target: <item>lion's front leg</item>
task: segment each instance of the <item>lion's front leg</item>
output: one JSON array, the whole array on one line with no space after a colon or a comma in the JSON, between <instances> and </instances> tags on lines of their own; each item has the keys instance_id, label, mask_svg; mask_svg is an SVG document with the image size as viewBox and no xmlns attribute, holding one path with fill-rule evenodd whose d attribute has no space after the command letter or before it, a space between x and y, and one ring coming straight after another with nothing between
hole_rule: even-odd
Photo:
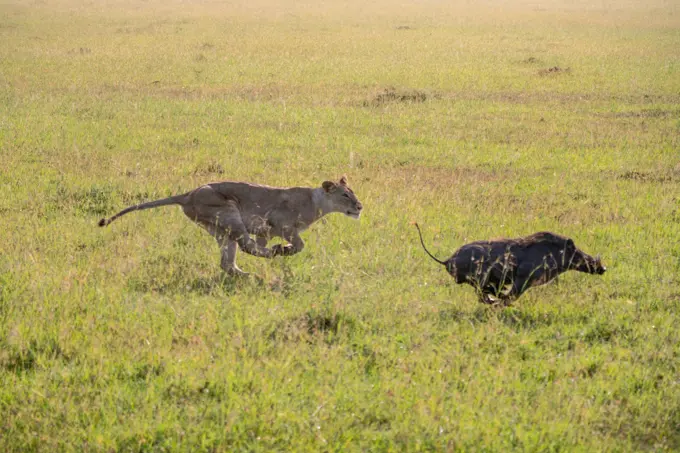
<instances>
[{"instance_id":1,"label":"lion's front leg","mask_svg":"<svg viewBox=\"0 0 680 453\"><path fill-rule=\"evenodd\" d=\"M269 249L265 247L260 246L257 241L251 238L247 232L244 231L239 234L232 232L230 236L238 243L240 249L246 253L257 257L270 258L274 257L273 249Z\"/></svg>"},{"instance_id":2,"label":"lion's front leg","mask_svg":"<svg viewBox=\"0 0 680 453\"><path fill-rule=\"evenodd\" d=\"M266 240L263 246L262 241L258 236L257 240L250 236L245 225L241 219L240 212L232 206L230 210L224 209L221 216L217 219L221 228L228 232L228 236L229 240L234 241L238 244L239 248L244 252L257 257L270 258L274 256L271 250L266 247Z\"/></svg>"},{"instance_id":3,"label":"lion's front leg","mask_svg":"<svg viewBox=\"0 0 680 453\"><path fill-rule=\"evenodd\" d=\"M296 254L300 252L304 249L304 242L300 237L297 231L295 231L290 233L282 235L284 239L290 243L285 245L278 244L274 245L271 249L274 256L291 256Z\"/></svg>"}]
</instances>

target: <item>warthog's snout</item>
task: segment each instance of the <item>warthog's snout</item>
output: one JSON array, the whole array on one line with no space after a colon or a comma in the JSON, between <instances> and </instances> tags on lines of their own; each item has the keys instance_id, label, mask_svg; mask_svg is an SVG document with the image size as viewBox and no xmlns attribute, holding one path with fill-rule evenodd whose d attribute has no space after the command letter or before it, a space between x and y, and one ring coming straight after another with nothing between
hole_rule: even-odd
<instances>
[{"instance_id":1,"label":"warthog's snout","mask_svg":"<svg viewBox=\"0 0 680 453\"><path fill-rule=\"evenodd\" d=\"M601 256L593 257L582 251L577 249L572 259L569 269L592 274L601 275L606 272L606 267L601 263Z\"/></svg>"}]
</instances>

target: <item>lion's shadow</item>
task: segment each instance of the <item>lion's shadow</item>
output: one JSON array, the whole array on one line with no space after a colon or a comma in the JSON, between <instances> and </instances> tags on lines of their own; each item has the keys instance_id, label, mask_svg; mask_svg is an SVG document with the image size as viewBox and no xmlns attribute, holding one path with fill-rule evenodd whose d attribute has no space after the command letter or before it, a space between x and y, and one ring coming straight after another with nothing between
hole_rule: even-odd
<instances>
[{"instance_id":1,"label":"lion's shadow","mask_svg":"<svg viewBox=\"0 0 680 453\"><path fill-rule=\"evenodd\" d=\"M236 293L240 289L246 287L266 287L266 282L260 277L252 274L247 276L232 276L222 273L198 276L184 279L160 279L150 276L143 278L136 277L129 280L128 287L132 290L142 292L155 292L163 294L182 293L191 293L204 296L213 295L231 295Z\"/></svg>"}]
</instances>

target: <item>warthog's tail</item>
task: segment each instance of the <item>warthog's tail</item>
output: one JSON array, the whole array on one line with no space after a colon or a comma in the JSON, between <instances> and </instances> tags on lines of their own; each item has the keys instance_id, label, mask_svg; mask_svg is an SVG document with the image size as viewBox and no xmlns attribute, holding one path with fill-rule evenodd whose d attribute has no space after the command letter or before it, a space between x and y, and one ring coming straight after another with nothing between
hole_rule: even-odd
<instances>
[{"instance_id":1,"label":"warthog's tail","mask_svg":"<svg viewBox=\"0 0 680 453\"><path fill-rule=\"evenodd\" d=\"M97 223L101 227L106 226L118 218L130 212L158 207L162 206L178 204L182 204L182 203L186 195L179 195L131 206L121 211L109 218L103 218Z\"/></svg>"},{"instance_id":2,"label":"warthog's tail","mask_svg":"<svg viewBox=\"0 0 680 453\"><path fill-rule=\"evenodd\" d=\"M421 231L418 224L414 223L418 231L420 237L420 241L423 248L430 257L437 262L443 265L447 265L447 263L438 259L429 252L425 245L423 240Z\"/></svg>"}]
</instances>

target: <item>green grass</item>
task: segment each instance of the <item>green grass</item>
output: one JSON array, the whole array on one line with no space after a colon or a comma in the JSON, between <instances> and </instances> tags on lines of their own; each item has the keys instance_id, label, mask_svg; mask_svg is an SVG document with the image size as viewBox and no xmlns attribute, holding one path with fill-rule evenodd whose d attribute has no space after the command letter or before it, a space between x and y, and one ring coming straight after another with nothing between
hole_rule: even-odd
<instances>
[{"instance_id":1,"label":"green grass","mask_svg":"<svg viewBox=\"0 0 680 453\"><path fill-rule=\"evenodd\" d=\"M100 2L8 0L0 8L0 451L680 451L680 8L672 2L411 2L233 2L126 1ZM335 214L303 234L307 247L301 255L268 261L239 254L239 266L263 278L235 281L222 277L216 243L173 207L132 214L101 230L95 222L131 204L186 191L210 180L233 179L285 186L314 186L345 173L366 209L360 223ZM467 241L551 230L570 236L588 253L601 254L609 270L602 278L569 272L556 284L529 290L512 308L496 309L480 305L470 287L459 286L421 250L412 221L421 223L429 247L443 259Z\"/></svg>"}]
</instances>

